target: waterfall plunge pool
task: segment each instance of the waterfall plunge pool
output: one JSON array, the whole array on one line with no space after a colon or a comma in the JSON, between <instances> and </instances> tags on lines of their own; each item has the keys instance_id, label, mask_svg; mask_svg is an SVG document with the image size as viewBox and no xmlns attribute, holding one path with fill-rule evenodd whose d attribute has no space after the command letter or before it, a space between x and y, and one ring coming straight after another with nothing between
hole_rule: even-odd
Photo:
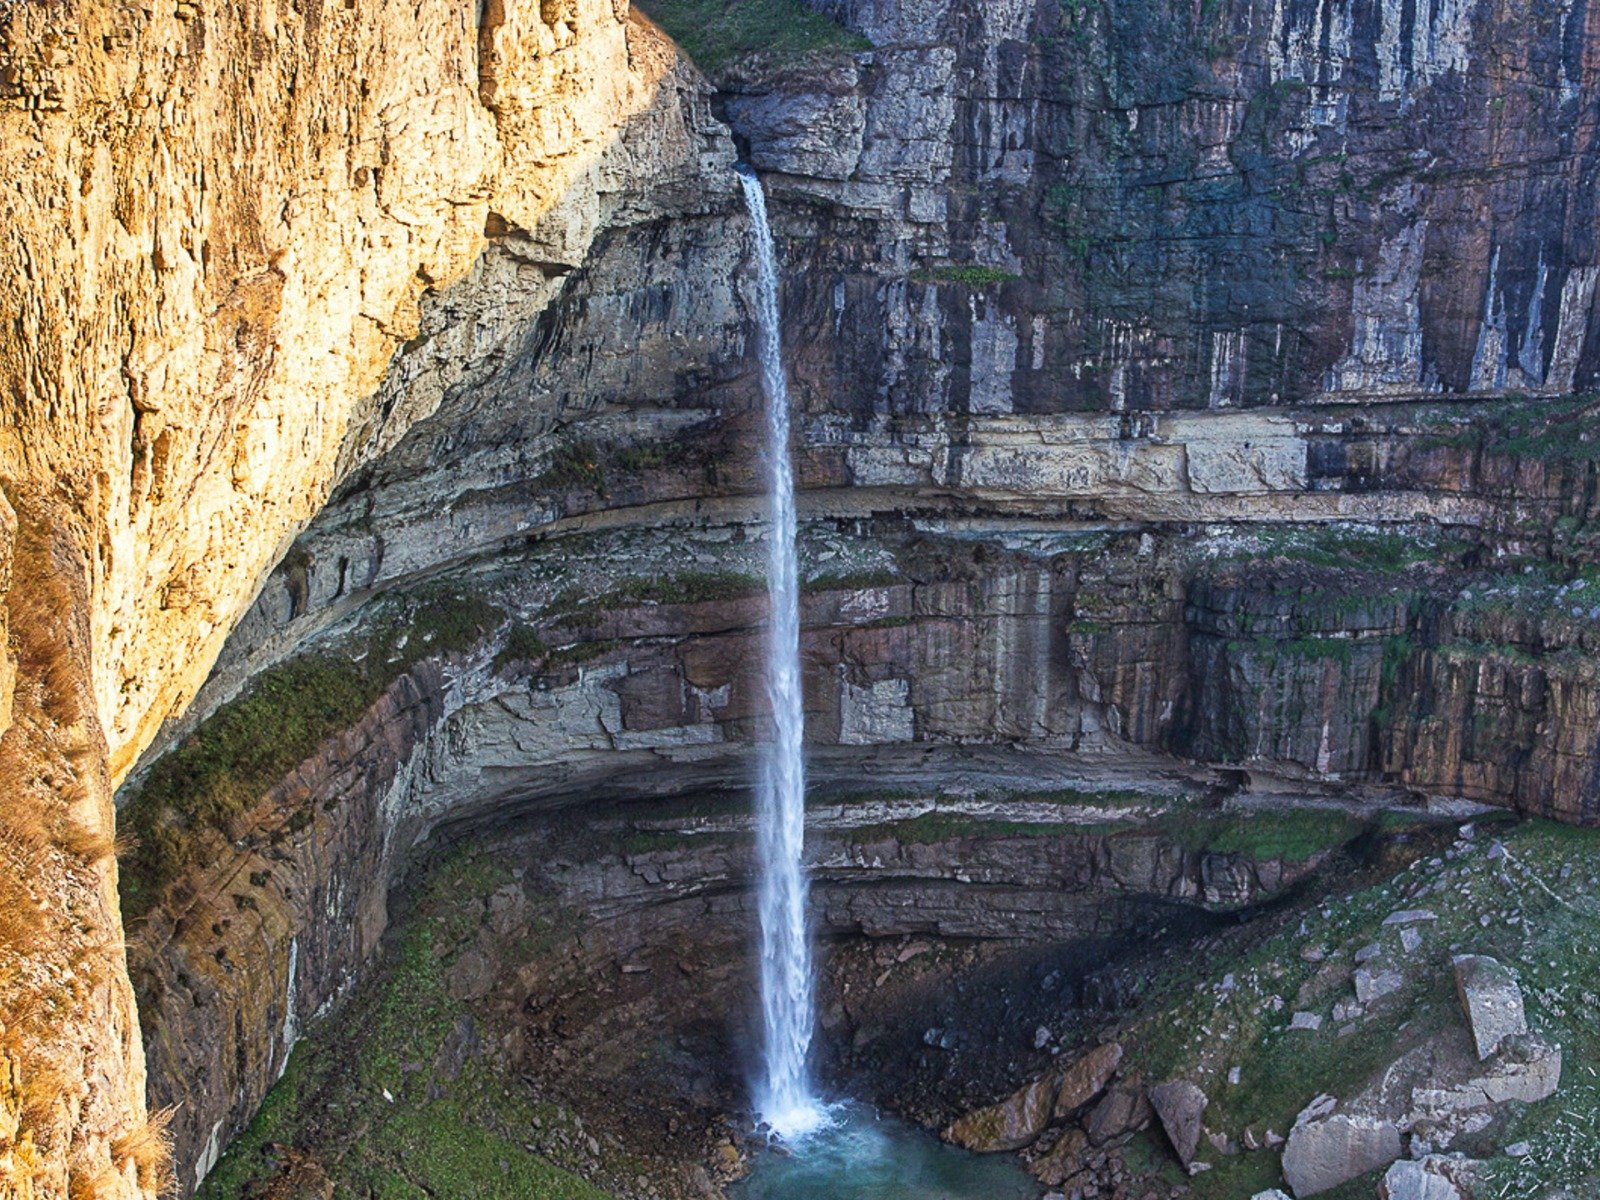
<instances>
[{"instance_id":1,"label":"waterfall plunge pool","mask_svg":"<svg viewBox=\"0 0 1600 1200\"><path fill-rule=\"evenodd\" d=\"M1023 1171L1013 1155L978 1155L943 1144L926 1131L881 1115L866 1106L846 1102L833 1110L833 1123L790 1146L776 1147L755 1157L751 1175L731 1192L739 1200L1036 1200L1044 1189Z\"/></svg>"}]
</instances>

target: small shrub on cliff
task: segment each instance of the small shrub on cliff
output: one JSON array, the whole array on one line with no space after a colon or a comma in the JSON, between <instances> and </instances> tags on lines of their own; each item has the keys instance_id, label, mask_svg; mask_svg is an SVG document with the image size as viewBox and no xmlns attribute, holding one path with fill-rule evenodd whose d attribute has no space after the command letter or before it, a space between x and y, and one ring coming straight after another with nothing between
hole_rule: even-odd
<instances>
[{"instance_id":1,"label":"small shrub on cliff","mask_svg":"<svg viewBox=\"0 0 1600 1200\"><path fill-rule=\"evenodd\" d=\"M146 1119L116 1138L111 1145L112 1158L119 1168L130 1162L134 1165L140 1187L148 1192L163 1195L174 1190L177 1182L171 1166L171 1142L169 1127L175 1109L166 1109L149 1114Z\"/></svg>"},{"instance_id":2,"label":"small shrub on cliff","mask_svg":"<svg viewBox=\"0 0 1600 1200\"><path fill-rule=\"evenodd\" d=\"M532 662L544 658L549 652L549 648L532 626L518 622L511 628L504 645L493 661L493 667L497 672L517 662Z\"/></svg>"},{"instance_id":3,"label":"small shrub on cliff","mask_svg":"<svg viewBox=\"0 0 1600 1200\"><path fill-rule=\"evenodd\" d=\"M606 479L599 452L592 442L584 441L560 447L552 454L545 467L532 481L530 485L534 491L561 491L579 488L589 489L603 496L606 494Z\"/></svg>"}]
</instances>

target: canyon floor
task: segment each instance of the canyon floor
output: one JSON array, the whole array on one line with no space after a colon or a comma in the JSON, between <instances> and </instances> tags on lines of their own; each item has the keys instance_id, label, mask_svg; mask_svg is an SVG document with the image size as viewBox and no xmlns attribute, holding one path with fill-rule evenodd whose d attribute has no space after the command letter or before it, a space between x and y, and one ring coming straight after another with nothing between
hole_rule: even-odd
<instances>
[{"instance_id":1,"label":"canyon floor","mask_svg":"<svg viewBox=\"0 0 1600 1200\"><path fill-rule=\"evenodd\" d=\"M1382 1120L1369 1085L1430 1054L1424 1086L1448 1089L1454 1041L1468 1035L1451 963L1461 954L1490 955L1517 978L1532 1036L1560 1046L1566 1064L1555 1099L1468 1105L1468 1119L1429 1123L1412 1113L1404 1131L1473 1175L1476 1196L1592 1195L1600 1123L1600 1005L1588 989L1600 952L1600 884L1593 865L1599 833L1487 814L1475 818L1284 781L1212 781L1176 766L1154 789L952 796L935 788L844 792L812 798L811 849L821 953L818 1069L830 1095L852 1097L969 1143L1018 1150L1040 1187L1066 1197L1232 1199L1283 1186L1283 1142L1319 1097ZM670 803L594 805L586 822L531 820L439 848L399 891L381 965L300 1042L258 1117L206 1180L203 1197L413 1196L690 1197L726 1195L764 1144L745 1105L754 994L745 873L749 836L738 795L708 793ZM1192 894L1158 870L1124 882L1149 899L1102 928L1017 936L1019 896L1050 894L984 876L985 861L1043 854L1058 867L1057 893L1095 893L1072 864L1128 861L1199 855L1201 886ZM1176 1080L1203 1093L1194 1146L1185 1147L1145 1096ZM1376 1196L1387 1161L1322 1193L1341 1200ZM1246 873L1279 886L1239 891L1220 881ZM1472 1059L1468 1075L1500 1070Z\"/></svg>"}]
</instances>

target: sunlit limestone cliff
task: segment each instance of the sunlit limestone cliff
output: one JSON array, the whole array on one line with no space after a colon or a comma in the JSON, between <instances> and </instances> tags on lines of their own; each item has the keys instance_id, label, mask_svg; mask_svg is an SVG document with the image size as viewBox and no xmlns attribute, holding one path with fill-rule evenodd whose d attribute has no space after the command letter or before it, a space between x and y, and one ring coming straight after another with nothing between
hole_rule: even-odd
<instances>
[{"instance_id":1,"label":"sunlit limestone cliff","mask_svg":"<svg viewBox=\"0 0 1600 1200\"><path fill-rule=\"evenodd\" d=\"M534 315L584 256L595 229L639 177L670 174L699 149L681 131L681 91L694 89L663 40L611 0L512 5L183 3L173 5L10 3L0 9L0 157L5 165L1 456L10 647L4 673L7 907L0 1118L5 1184L18 1195L121 1194L152 1187L129 1148L143 1117L143 1060L125 974L110 846L112 789L164 720L184 710L269 569L343 474L384 448L436 403L440 366L397 406L375 400L396 349L416 334L422 297L477 273L493 308ZM522 252L484 279L487 239L516 239ZM659 153L642 160L621 147L625 133L649 126Z\"/></svg>"}]
</instances>

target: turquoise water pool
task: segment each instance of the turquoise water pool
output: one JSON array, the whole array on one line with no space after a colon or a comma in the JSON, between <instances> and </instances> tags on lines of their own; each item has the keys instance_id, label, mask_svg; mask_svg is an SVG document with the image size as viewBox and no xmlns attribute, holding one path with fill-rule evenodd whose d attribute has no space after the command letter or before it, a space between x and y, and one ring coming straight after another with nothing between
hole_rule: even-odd
<instances>
[{"instance_id":1,"label":"turquoise water pool","mask_svg":"<svg viewBox=\"0 0 1600 1200\"><path fill-rule=\"evenodd\" d=\"M740 1200L1037 1200L1043 1190L1010 1155L980 1156L945 1145L926 1131L879 1115L863 1105L844 1105L834 1109L835 1123L793 1146L765 1152L754 1161L752 1174L732 1191Z\"/></svg>"}]
</instances>

